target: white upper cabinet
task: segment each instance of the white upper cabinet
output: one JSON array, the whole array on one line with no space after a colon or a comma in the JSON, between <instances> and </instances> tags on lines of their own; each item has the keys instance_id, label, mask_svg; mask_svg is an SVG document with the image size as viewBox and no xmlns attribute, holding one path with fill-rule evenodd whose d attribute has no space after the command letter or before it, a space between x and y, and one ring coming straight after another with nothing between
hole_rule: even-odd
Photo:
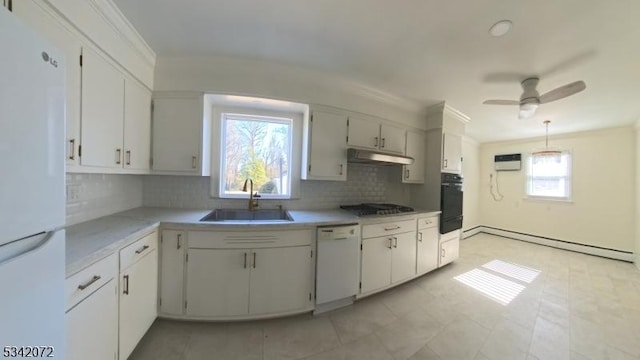
<instances>
[{"instance_id":1,"label":"white upper cabinet","mask_svg":"<svg viewBox=\"0 0 640 360\"><path fill-rule=\"evenodd\" d=\"M343 115L339 115L326 112L314 111L309 121L305 122L303 151L306 155L306 164L303 163L302 170L302 179L307 180L327 180L346 181L347 175L347 160L346 149L347 127L347 117Z\"/></svg>"},{"instance_id":2,"label":"white upper cabinet","mask_svg":"<svg viewBox=\"0 0 640 360\"><path fill-rule=\"evenodd\" d=\"M205 176L209 175L210 128L210 118L204 115L203 94L180 95L156 96L153 103L152 140L153 144L152 157L152 169L158 173L182 175L200 175Z\"/></svg>"},{"instance_id":3,"label":"white upper cabinet","mask_svg":"<svg viewBox=\"0 0 640 360\"><path fill-rule=\"evenodd\" d=\"M116 68L96 52L85 46L82 57L82 106L81 117L82 127L81 136L82 140L81 159L81 165L107 168L122 168L123 158L123 141L124 77Z\"/></svg>"},{"instance_id":4,"label":"white upper cabinet","mask_svg":"<svg viewBox=\"0 0 640 360\"><path fill-rule=\"evenodd\" d=\"M425 177L425 162L426 138L424 134L420 132L407 131L406 136L406 156L414 158L414 163L410 165L404 165L403 180L404 183L424 183Z\"/></svg>"},{"instance_id":5,"label":"white upper cabinet","mask_svg":"<svg viewBox=\"0 0 640 360\"><path fill-rule=\"evenodd\" d=\"M368 149L378 149L380 145L380 124L375 122L349 117L348 120L348 138L347 145L357 147Z\"/></svg>"},{"instance_id":6,"label":"white upper cabinet","mask_svg":"<svg viewBox=\"0 0 640 360\"><path fill-rule=\"evenodd\" d=\"M347 143L350 147L354 147L403 154L405 150L405 129L398 127L378 122L349 117L348 122L348 138Z\"/></svg>"},{"instance_id":7,"label":"white upper cabinet","mask_svg":"<svg viewBox=\"0 0 640 360\"><path fill-rule=\"evenodd\" d=\"M380 128L380 150L388 152L403 154L405 153L405 129L399 127L388 125L382 124Z\"/></svg>"},{"instance_id":8,"label":"white upper cabinet","mask_svg":"<svg viewBox=\"0 0 640 360\"><path fill-rule=\"evenodd\" d=\"M126 79L125 84L124 125L124 167L128 169L146 170L150 170L151 144L151 92L145 87L132 79Z\"/></svg>"},{"instance_id":9,"label":"white upper cabinet","mask_svg":"<svg viewBox=\"0 0 640 360\"><path fill-rule=\"evenodd\" d=\"M71 31L70 25L65 23L53 10L41 1L24 0L13 2L13 12L24 22L46 39L56 46L65 56L66 96L66 140L67 144L66 157L67 165L78 165L78 149L80 141L80 99L81 79L79 59L82 47L79 37Z\"/></svg>"},{"instance_id":10,"label":"white upper cabinet","mask_svg":"<svg viewBox=\"0 0 640 360\"><path fill-rule=\"evenodd\" d=\"M440 176L439 172L458 173L462 173L462 137L465 133L465 126L470 121L469 117L454 109L444 103L441 103L428 108L427 125L428 150L427 153L427 172L430 174L429 181L435 181L439 184L440 180ZM436 174L437 164L439 164L440 171Z\"/></svg>"},{"instance_id":11,"label":"white upper cabinet","mask_svg":"<svg viewBox=\"0 0 640 360\"><path fill-rule=\"evenodd\" d=\"M442 166L442 172L462 173L462 138L460 135L444 132L443 135Z\"/></svg>"}]
</instances>

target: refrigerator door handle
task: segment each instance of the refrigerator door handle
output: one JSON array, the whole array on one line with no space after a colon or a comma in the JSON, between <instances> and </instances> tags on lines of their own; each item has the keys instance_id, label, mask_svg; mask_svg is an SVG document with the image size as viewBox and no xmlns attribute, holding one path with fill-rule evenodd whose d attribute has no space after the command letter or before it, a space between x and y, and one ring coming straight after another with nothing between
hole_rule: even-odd
<instances>
[{"instance_id":1,"label":"refrigerator door handle","mask_svg":"<svg viewBox=\"0 0 640 360\"><path fill-rule=\"evenodd\" d=\"M28 255L28 254L36 251L47 244L53 236L54 232L42 232L29 237L17 240L0 246L0 266L19 257Z\"/></svg>"}]
</instances>

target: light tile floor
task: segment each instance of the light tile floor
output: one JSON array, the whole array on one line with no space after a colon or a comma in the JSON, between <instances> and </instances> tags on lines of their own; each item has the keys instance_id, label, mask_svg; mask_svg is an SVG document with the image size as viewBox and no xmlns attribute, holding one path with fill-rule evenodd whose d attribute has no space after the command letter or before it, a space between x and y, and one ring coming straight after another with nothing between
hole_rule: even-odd
<instances>
[{"instance_id":1,"label":"light tile floor","mask_svg":"<svg viewBox=\"0 0 640 360\"><path fill-rule=\"evenodd\" d=\"M131 356L130 360L273 359L398 359L555 360L640 359L640 271L632 264L527 243L485 234L479 234L461 242L461 257L454 263L393 289L359 301L352 306L320 316L304 315L271 320L229 323L197 323L157 320ZM525 287L515 298L505 305L453 278L475 268ZM498 260L541 271L530 284L482 266L493 260ZM509 289L478 280L489 292L503 298Z\"/></svg>"}]
</instances>

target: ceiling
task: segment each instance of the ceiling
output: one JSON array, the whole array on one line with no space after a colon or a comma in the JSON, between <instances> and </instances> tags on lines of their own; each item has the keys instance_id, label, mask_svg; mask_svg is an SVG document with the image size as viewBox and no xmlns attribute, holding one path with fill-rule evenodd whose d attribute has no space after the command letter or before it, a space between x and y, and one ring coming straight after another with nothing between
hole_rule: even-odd
<instances>
[{"instance_id":1,"label":"ceiling","mask_svg":"<svg viewBox=\"0 0 640 360\"><path fill-rule=\"evenodd\" d=\"M425 106L444 101L472 118L466 133L481 142L539 136L544 134L543 120L551 119L550 133L564 133L631 124L640 119L640 22L640 1L634 0L477 0L412 0L400 1L378 0L334 0L310 1L288 0L180 1L158 0L114 0L120 9L159 56L229 56L274 61L332 73ZM574 96L541 106L534 118L518 121L518 107L482 105L485 99L519 99L521 92L519 82L531 74L541 76L538 91L542 94L559 86L578 80L584 80L588 86L585 91ZM491 24L507 18L515 24L510 34L497 38L487 34Z\"/></svg>"}]
</instances>

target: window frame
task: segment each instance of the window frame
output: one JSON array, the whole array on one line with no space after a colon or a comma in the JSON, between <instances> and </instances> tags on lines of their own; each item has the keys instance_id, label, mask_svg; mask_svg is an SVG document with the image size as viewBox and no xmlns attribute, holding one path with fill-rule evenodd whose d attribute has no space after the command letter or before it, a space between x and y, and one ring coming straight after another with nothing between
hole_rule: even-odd
<instances>
[{"instance_id":1,"label":"window frame","mask_svg":"<svg viewBox=\"0 0 640 360\"><path fill-rule=\"evenodd\" d=\"M223 187L223 178L224 174L223 169L225 152L223 148L226 142L223 124L223 118L224 114L230 114L244 116L257 119L262 118L287 119L291 119L289 151L291 156L289 167L289 195L279 195L261 194L260 200L286 200L299 198L300 191L300 187L302 136L302 125L303 113L294 111L290 112L269 110L238 106L234 107L229 106L213 105L212 114L212 144L216 144L211 147L211 163L210 196L214 198L227 199L231 200L238 199L249 199L249 193L237 194L225 194ZM258 190L254 188L254 193Z\"/></svg>"},{"instance_id":2,"label":"window frame","mask_svg":"<svg viewBox=\"0 0 640 360\"><path fill-rule=\"evenodd\" d=\"M573 198L573 152L569 149L559 150L562 156L567 156L566 175L562 176L554 176L550 178L565 179L565 196L536 195L529 192L532 188L532 182L534 178L531 173L533 165L533 160L536 155L533 153L527 153L525 165L524 183L525 191L525 199L530 200L552 201L559 202L572 202Z\"/></svg>"}]
</instances>

